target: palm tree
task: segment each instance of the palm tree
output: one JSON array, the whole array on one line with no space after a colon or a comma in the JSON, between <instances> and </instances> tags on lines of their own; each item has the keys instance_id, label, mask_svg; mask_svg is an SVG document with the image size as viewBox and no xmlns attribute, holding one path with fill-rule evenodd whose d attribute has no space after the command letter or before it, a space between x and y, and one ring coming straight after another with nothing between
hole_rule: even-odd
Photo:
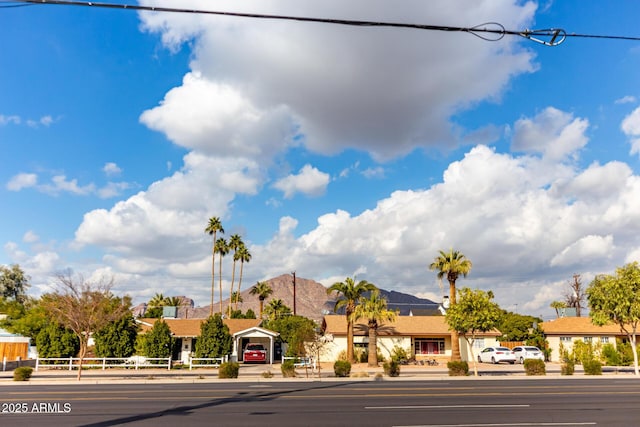
<instances>
[{"instance_id":1,"label":"palm tree","mask_svg":"<svg viewBox=\"0 0 640 427\"><path fill-rule=\"evenodd\" d=\"M365 292L369 291L378 290L375 285L363 280L355 284L354 279L347 277L344 282L337 282L327 289L327 294L331 294L332 292L336 292L341 295L335 304L334 310L335 312L344 307L347 320L347 360L354 364L353 341L353 314L356 306L359 299Z\"/></svg>"},{"instance_id":2,"label":"palm tree","mask_svg":"<svg viewBox=\"0 0 640 427\"><path fill-rule=\"evenodd\" d=\"M231 297L232 301L234 301L236 302L236 306L234 309L238 310L237 309L237 303L242 302L243 302L243 298L239 291L234 291Z\"/></svg>"},{"instance_id":3,"label":"palm tree","mask_svg":"<svg viewBox=\"0 0 640 427\"><path fill-rule=\"evenodd\" d=\"M273 290L267 282L258 282L251 288L250 293L252 295L257 295L259 300L259 318L262 319L263 313L263 309L264 301L267 297L273 293Z\"/></svg>"},{"instance_id":4,"label":"palm tree","mask_svg":"<svg viewBox=\"0 0 640 427\"><path fill-rule=\"evenodd\" d=\"M161 293L156 293L149 301L148 305L151 307L160 307L166 305L167 298Z\"/></svg>"},{"instance_id":5,"label":"palm tree","mask_svg":"<svg viewBox=\"0 0 640 427\"><path fill-rule=\"evenodd\" d=\"M287 315L291 314L291 309L287 306L284 303L281 299L272 299L269 303L265 309L265 313L270 321L272 321Z\"/></svg>"},{"instance_id":6,"label":"palm tree","mask_svg":"<svg viewBox=\"0 0 640 427\"><path fill-rule=\"evenodd\" d=\"M368 367L378 367L377 350L377 345L378 327L382 325L385 321L391 322L395 320L398 312L387 309L387 300L380 296L378 289L370 292L369 297L360 297L359 302L354 311L353 315L354 321L361 318L367 319L368 323L369 342L368 345Z\"/></svg>"},{"instance_id":7,"label":"palm tree","mask_svg":"<svg viewBox=\"0 0 640 427\"><path fill-rule=\"evenodd\" d=\"M429 269L433 271L438 270L437 276L440 281L445 276L449 283L449 301L451 306L456 303L456 289L455 287L456 281L460 275L466 277L472 267L472 262L466 258L464 254L450 248L450 252L439 251L440 255L430 264ZM457 361L461 360L458 332L452 329L451 333L452 345L452 355L451 360Z\"/></svg>"},{"instance_id":8,"label":"palm tree","mask_svg":"<svg viewBox=\"0 0 640 427\"><path fill-rule=\"evenodd\" d=\"M243 266L245 262L250 262L252 256L244 244L236 252L234 255L234 260L237 255L240 265L240 271L238 289L238 294L240 294L243 274ZM240 302L236 300L236 304L235 308L237 311L237 303Z\"/></svg>"},{"instance_id":9,"label":"palm tree","mask_svg":"<svg viewBox=\"0 0 640 427\"><path fill-rule=\"evenodd\" d=\"M555 309L556 314L557 318L560 318L560 310L566 308L567 306L567 304L563 301L553 301L550 305L550 307Z\"/></svg>"},{"instance_id":10,"label":"palm tree","mask_svg":"<svg viewBox=\"0 0 640 427\"><path fill-rule=\"evenodd\" d=\"M211 294L210 317L213 313L214 291L215 287L215 247L217 232L224 234L224 230L221 223L219 217L210 217L208 223L208 224L204 231L209 234L213 236L212 251L212 267L211 272L212 276L211 283Z\"/></svg>"},{"instance_id":11,"label":"palm tree","mask_svg":"<svg viewBox=\"0 0 640 427\"><path fill-rule=\"evenodd\" d=\"M222 300L222 261L223 257L227 254L229 250L226 240L223 238L217 238L214 248L214 253L219 253L219 280L220 314L222 315L223 311Z\"/></svg>"},{"instance_id":12,"label":"palm tree","mask_svg":"<svg viewBox=\"0 0 640 427\"><path fill-rule=\"evenodd\" d=\"M175 297L169 297L165 298L165 305L171 307L179 307L183 305L183 301L181 297L173 296Z\"/></svg>"},{"instance_id":13,"label":"palm tree","mask_svg":"<svg viewBox=\"0 0 640 427\"><path fill-rule=\"evenodd\" d=\"M241 236L237 234L233 234L230 238L228 244L228 249L234 251L232 271L232 277L230 286L228 311L229 315L231 314L233 298L232 297L235 279L236 261L238 260L237 253L239 248L244 245Z\"/></svg>"}]
</instances>

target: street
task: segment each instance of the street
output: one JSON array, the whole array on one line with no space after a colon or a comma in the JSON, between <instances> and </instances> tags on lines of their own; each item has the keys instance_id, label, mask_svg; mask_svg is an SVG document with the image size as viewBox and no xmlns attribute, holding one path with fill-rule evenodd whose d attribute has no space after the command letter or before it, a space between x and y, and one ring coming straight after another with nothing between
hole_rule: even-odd
<instances>
[{"instance_id":1,"label":"street","mask_svg":"<svg viewBox=\"0 0 640 427\"><path fill-rule=\"evenodd\" d=\"M640 382L635 378L562 378L549 379L486 379L398 381L359 381L203 383L136 384L26 385L6 386L2 388L0 424L10 426L191 426L208 425L231 426L459 426L635 426L640 416Z\"/></svg>"}]
</instances>

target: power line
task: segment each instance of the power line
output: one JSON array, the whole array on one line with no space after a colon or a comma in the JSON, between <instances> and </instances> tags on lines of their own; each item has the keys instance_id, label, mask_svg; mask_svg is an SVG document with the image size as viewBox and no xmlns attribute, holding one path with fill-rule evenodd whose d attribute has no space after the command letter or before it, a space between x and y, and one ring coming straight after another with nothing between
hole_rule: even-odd
<instances>
[{"instance_id":1,"label":"power line","mask_svg":"<svg viewBox=\"0 0 640 427\"><path fill-rule=\"evenodd\" d=\"M321 18L280 15L218 11L195 9L148 6L110 3L99 3L87 1L61 0L0 0L0 2L8 5L0 7L13 7L31 5L58 5L77 6L157 12L202 14L261 19L282 20L368 27L383 27L413 29L450 32L461 32L468 33L487 41L497 41L507 36L519 36L540 44L548 46L557 46L570 37L635 41L640 41L640 37L604 35L568 33L563 29L557 28L530 30L507 30L502 24L495 22L488 22L472 27L464 27L418 24L394 22Z\"/></svg>"}]
</instances>

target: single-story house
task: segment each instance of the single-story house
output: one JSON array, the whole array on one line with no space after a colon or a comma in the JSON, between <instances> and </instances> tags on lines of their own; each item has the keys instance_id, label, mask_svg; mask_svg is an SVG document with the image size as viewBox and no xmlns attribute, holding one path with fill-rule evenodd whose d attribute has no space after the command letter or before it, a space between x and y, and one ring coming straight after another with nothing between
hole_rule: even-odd
<instances>
[{"instance_id":1,"label":"single-story house","mask_svg":"<svg viewBox=\"0 0 640 427\"><path fill-rule=\"evenodd\" d=\"M30 338L10 333L4 329L0 329L0 362L5 361L26 360L29 356L29 350Z\"/></svg>"},{"instance_id":2,"label":"single-story house","mask_svg":"<svg viewBox=\"0 0 640 427\"><path fill-rule=\"evenodd\" d=\"M229 328L229 331L233 338L233 345L231 359L237 361L242 361L242 352L247 343L251 342L262 343L267 349L267 357L271 364L274 359L275 340L279 334L276 332L259 327L261 319L223 319L223 323ZM164 320L171 330L173 337L177 339L180 350L178 357L183 363L188 363L195 349L195 343L201 332L201 325L208 319L185 319L165 318ZM151 329L156 321L161 319L149 318L136 319L141 327L141 333L144 333Z\"/></svg>"},{"instance_id":3,"label":"single-story house","mask_svg":"<svg viewBox=\"0 0 640 427\"><path fill-rule=\"evenodd\" d=\"M616 347L616 338L626 339L626 334L621 331L619 325L615 324L610 324L602 326L597 326L592 323L590 317L561 317L553 320L542 322L540 326L552 352L551 353L550 360L555 362L560 361L560 346L562 343L563 348L570 350L576 340L593 343L610 344Z\"/></svg>"},{"instance_id":4,"label":"single-story house","mask_svg":"<svg viewBox=\"0 0 640 427\"><path fill-rule=\"evenodd\" d=\"M417 360L432 359L449 360L451 356L451 334L444 316L397 316L395 321L383 324L378 327L378 336L377 340L378 350L385 358L390 358L396 346L403 348L409 355ZM330 362L337 360L341 352L346 351L347 345L347 326L346 315L328 315L324 317L322 326L325 336L333 336L332 340L326 344L320 357L322 361ZM473 354L477 355L479 351L488 346L500 345L497 339L501 334L498 330L480 333L474 342ZM359 321L354 326L354 346L366 349L369 339L367 322ZM462 360L471 361L471 352L466 340L460 335L459 340Z\"/></svg>"}]
</instances>

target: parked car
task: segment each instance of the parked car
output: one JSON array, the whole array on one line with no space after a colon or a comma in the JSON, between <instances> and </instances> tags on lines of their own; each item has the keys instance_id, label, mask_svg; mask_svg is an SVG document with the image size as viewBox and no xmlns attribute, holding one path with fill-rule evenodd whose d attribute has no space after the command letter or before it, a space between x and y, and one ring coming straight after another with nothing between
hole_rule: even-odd
<instances>
[{"instance_id":1,"label":"parked car","mask_svg":"<svg viewBox=\"0 0 640 427\"><path fill-rule=\"evenodd\" d=\"M513 352L516 357L516 359L519 363L523 364L525 359L535 359L544 360L544 355L542 351L538 347L532 346L518 346L513 348Z\"/></svg>"},{"instance_id":2,"label":"parked car","mask_svg":"<svg viewBox=\"0 0 640 427\"><path fill-rule=\"evenodd\" d=\"M488 347L483 349L479 354L477 358L479 362L490 363L494 363L507 362L511 364L515 364L516 358L512 350L506 347L497 347Z\"/></svg>"},{"instance_id":3,"label":"parked car","mask_svg":"<svg viewBox=\"0 0 640 427\"><path fill-rule=\"evenodd\" d=\"M247 362L266 363L267 359L266 354L266 350L263 344L255 343L250 343L246 345L246 346L243 352L243 361Z\"/></svg>"}]
</instances>

